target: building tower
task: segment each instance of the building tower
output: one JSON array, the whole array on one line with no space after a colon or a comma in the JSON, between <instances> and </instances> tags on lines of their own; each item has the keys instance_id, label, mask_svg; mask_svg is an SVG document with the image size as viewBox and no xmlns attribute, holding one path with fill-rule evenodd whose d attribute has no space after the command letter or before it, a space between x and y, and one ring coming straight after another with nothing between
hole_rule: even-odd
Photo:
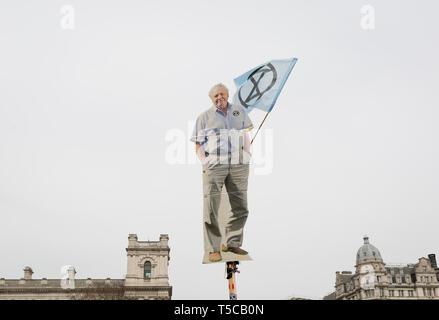
<instances>
[{"instance_id":1,"label":"building tower","mask_svg":"<svg viewBox=\"0 0 439 320\"><path fill-rule=\"evenodd\" d=\"M355 274L349 271L336 272L336 291L335 293L337 298L346 295L347 292L352 292L356 297L356 299L364 299L374 295L375 286L377 285L377 281L381 281L386 276L386 268L381 255L379 251L376 247L369 243L369 239L366 234L363 238L364 244L358 249L356 257Z\"/></svg>"},{"instance_id":2,"label":"building tower","mask_svg":"<svg viewBox=\"0 0 439 320\"><path fill-rule=\"evenodd\" d=\"M376 247L369 243L369 239L367 235L363 236L364 244L358 249L356 259L356 272L359 273L367 269L370 271L374 271L375 273L380 272L385 272L385 265L381 256L380 251Z\"/></svg>"},{"instance_id":3,"label":"building tower","mask_svg":"<svg viewBox=\"0 0 439 320\"><path fill-rule=\"evenodd\" d=\"M364 244L358 249L356 259L356 276L355 276L357 284L361 289L358 294L358 298L363 299L370 296L374 296L375 287L386 277L386 266L379 251L376 247L369 243L369 239L367 235L363 236Z\"/></svg>"},{"instance_id":4,"label":"building tower","mask_svg":"<svg viewBox=\"0 0 439 320\"><path fill-rule=\"evenodd\" d=\"M335 292L329 294L322 299L327 300L360 300L383 299L389 300L402 299L413 299L439 300L439 268L438 268L435 254L429 254L428 258L422 257L418 259L418 263L403 264L393 265L385 264L379 251L376 247L369 243L369 237L363 236L364 244L358 249L356 259L355 274L349 271L336 272Z\"/></svg>"},{"instance_id":5,"label":"building tower","mask_svg":"<svg viewBox=\"0 0 439 320\"><path fill-rule=\"evenodd\" d=\"M127 252L127 272L125 280L125 287L127 291L138 291L142 288L155 289L158 296L170 296L171 292L171 288L168 281L168 268L170 257L170 249L168 245L169 238L167 234L161 234L158 241L138 241L137 234L129 234Z\"/></svg>"}]
</instances>

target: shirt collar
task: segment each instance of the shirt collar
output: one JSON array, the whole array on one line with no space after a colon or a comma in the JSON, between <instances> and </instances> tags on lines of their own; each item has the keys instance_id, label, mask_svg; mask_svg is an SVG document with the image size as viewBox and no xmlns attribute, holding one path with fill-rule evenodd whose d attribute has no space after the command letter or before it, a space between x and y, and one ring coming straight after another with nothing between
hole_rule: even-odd
<instances>
[{"instance_id":1,"label":"shirt collar","mask_svg":"<svg viewBox=\"0 0 439 320\"><path fill-rule=\"evenodd\" d=\"M225 114L218 108L214 105L212 106L212 110L217 112L223 115ZM231 108L231 105L228 101L227 106L227 112L229 112Z\"/></svg>"}]
</instances>

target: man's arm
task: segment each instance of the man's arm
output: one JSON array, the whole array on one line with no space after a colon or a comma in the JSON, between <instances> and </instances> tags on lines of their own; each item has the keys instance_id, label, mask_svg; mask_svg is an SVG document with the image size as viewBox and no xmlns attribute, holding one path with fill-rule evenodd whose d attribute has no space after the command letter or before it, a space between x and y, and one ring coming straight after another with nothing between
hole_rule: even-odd
<instances>
[{"instance_id":1,"label":"man's arm","mask_svg":"<svg viewBox=\"0 0 439 320\"><path fill-rule=\"evenodd\" d=\"M197 156L201 162L203 164L205 161L205 153L204 148L203 148L201 143L196 142L196 146L195 147Z\"/></svg>"}]
</instances>

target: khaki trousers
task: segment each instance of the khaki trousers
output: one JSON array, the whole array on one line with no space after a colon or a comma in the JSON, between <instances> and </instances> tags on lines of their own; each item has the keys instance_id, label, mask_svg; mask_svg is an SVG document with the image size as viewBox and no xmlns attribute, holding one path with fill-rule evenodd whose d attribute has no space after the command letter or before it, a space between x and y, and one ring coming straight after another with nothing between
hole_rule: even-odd
<instances>
[{"instance_id":1,"label":"khaki trousers","mask_svg":"<svg viewBox=\"0 0 439 320\"><path fill-rule=\"evenodd\" d=\"M204 247L206 252L216 252L220 251L221 239L221 233L218 220L221 201L229 201L231 212L226 218L225 229L225 244L229 247L241 247L243 239L243 229L248 216L247 197L247 191L249 171L249 163L245 164L223 164L207 165L203 166L203 219ZM224 186L226 193L222 190Z\"/></svg>"}]
</instances>

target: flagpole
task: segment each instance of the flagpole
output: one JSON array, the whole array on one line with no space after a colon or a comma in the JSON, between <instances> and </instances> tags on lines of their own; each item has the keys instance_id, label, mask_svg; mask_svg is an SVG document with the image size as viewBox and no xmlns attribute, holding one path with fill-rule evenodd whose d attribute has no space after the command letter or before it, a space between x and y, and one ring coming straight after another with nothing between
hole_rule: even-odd
<instances>
[{"instance_id":1,"label":"flagpole","mask_svg":"<svg viewBox=\"0 0 439 320\"><path fill-rule=\"evenodd\" d=\"M257 135L265 120L270 112L267 112L263 120L258 128L258 129L250 144L252 144Z\"/></svg>"}]
</instances>

